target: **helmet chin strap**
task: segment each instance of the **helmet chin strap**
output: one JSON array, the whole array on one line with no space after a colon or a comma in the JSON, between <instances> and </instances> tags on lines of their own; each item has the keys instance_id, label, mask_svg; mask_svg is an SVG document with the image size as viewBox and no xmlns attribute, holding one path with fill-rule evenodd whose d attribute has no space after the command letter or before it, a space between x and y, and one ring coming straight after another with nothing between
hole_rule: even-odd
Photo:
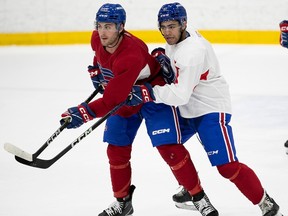
<instances>
[{"instance_id":1,"label":"helmet chin strap","mask_svg":"<svg viewBox=\"0 0 288 216\"><path fill-rule=\"evenodd\" d=\"M176 44L177 44L183 40L190 36L191 35L187 32L188 33L185 37L184 39L183 36L184 32L186 32L186 26L182 31L182 27L181 30L181 34L179 38L179 39Z\"/></svg>"},{"instance_id":2,"label":"helmet chin strap","mask_svg":"<svg viewBox=\"0 0 288 216\"><path fill-rule=\"evenodd\" d=\"M122 35L123 35L124 29L124 27L120 33L120 31L121 25L119 24L117 24L117 27L116 27L118 31L118 35L116 43L112 46L105 46L108 48L113 48L118 45L119 42Z\"/></svg>"}]
</instances>

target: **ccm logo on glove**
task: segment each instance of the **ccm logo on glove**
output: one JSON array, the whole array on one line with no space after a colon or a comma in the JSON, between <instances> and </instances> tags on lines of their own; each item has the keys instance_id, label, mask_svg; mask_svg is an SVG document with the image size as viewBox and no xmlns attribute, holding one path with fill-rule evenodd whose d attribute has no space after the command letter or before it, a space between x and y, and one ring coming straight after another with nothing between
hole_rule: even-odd
<instances>
[{"instance_id":1,"label":"ccm logo on glove","mask_svg":"<svg viewBox=\"0 0 288 216\"><path fill-rule=\"evenodd\" d=\"M81 114L84 120L84 122L88 122L88 121L92 120L92 119L86 111L86 109L84 107L80 106L79 107L79 111Z\"/></svg>"},{"instance_id":2,"label":"ccm logo on glove","mask_svg":"<svg viewBox=\"0 0 288 216\"><path fill-rule=\"evenodd\" d=\"M145 88L143 88L142 91L142 97L144 101L144 104L146 102L150 102L151 100L150 94L148 90Z\"/></svg>"}]
</instances>

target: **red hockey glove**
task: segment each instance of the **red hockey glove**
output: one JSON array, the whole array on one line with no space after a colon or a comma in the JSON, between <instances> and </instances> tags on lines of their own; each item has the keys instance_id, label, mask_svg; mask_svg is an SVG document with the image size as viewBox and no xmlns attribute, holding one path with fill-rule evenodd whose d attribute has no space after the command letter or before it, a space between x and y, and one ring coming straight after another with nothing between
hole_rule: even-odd
<instances>
[{"instance_id":1,"label":"red hockey glove","mask_svg":"<svg viewBox=\"0 0 288 216\"><path fill-rule=\"evenodd\" d=\"M148 83L143 84L145 85L134 85L130 94L128 98L127 106L136 106L142 104L142 103L151 102L154 100L155 100L155 95L154 97L152 86Z\"/></svg>"},{"instance_id":2,"label":"red hockey glove","mask_svg":"<svg viewBox=\"0 0 288 216\"><path fill-rule=\"evenodd\" d=\"M63 118L60 121L61 125L64 124L65 121L68 117L70 121L68 125L67 126L68 129L73 128L77 128L81 126L82 124L87 122L95 118L96 118L96 114L90 109L87 103L81 103L79 106L70 108L60 116Z\"/></svg>"},{"instance_id":3,"label":"red hockey glove","mask_svg":"<svg viewBox=\"0 0 288 216\"><path fill-rule=\"evenodd\" d=\"M284 48L288 48L288 20L285 20L283 21L279 24L280 28L280 42L281 46L286 47Z\"/></svg>"}]
</instances>

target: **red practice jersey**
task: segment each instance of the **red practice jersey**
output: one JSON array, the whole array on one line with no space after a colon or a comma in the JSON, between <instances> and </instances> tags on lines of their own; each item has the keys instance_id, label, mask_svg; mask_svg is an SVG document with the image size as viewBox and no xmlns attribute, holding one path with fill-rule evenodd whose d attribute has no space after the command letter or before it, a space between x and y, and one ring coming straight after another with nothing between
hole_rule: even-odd
<instances>
[{"instance_id":1,"label":"red practice jersey","mask_svg":"<svg viewBox=\"0 0 288 216\"><path fill-rule=\"evenodd\" d=\"M93 64L98 65L105 79L108 83L106 87L102 98L100 98L90 103L89 106L95 113L98 118L103 116L117 105L123 101L126 100L134 84L141 84L148 82L154 85L163 85L165 83L162 77L159 73L160 67L159 63L149 53L148 47L143 41L126 31L124 33L123 38L115 52L111 54L105 50L101 43L97 29L92 33L91 44L92 48L95 53ZM141 107L141 105L133 107L124 106L116 113L124 117L127 117L138 112Z\"/></svg>"}]
</instances>

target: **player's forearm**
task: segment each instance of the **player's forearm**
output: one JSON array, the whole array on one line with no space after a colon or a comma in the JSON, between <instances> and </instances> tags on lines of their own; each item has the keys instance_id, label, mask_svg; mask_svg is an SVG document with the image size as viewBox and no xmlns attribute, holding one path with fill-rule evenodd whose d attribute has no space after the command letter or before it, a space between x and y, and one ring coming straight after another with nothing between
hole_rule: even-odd
<instances>
[{"instance_id":1,"label":"player's forearm","mask_svg":"<svg viewBox=\"0 0 288 216\"><path fill-rule=\"evenodd\" d=\"M190 96L190 95L185 89L178 85L172 84L170 85L159 86L157 85L153 87L153 92L156 100L154 101L157 103L164 103L169 105L176 106L187 104L189 100Z\"/></svg>"}]
</instances>

